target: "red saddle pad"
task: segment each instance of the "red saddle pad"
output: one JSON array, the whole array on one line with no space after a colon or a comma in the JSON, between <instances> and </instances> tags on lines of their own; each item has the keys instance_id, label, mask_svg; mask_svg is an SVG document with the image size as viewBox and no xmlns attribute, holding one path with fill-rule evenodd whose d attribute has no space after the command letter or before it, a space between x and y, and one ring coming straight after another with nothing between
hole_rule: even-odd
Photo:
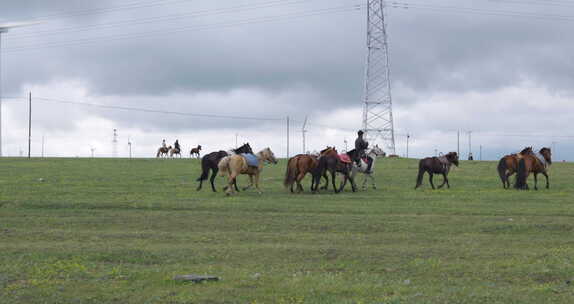
<instances>
[{"instance_id":1,"label":"red saddle pad","mask_svg":"<svg viewBox=\"0 0 574 304\"><path fill-rule=\"evenodd\" d=\"M346 154L339 154L338 156L340 161L346 163L351 163L352 161L350 157Z\"/></svg>"}]
</instances>

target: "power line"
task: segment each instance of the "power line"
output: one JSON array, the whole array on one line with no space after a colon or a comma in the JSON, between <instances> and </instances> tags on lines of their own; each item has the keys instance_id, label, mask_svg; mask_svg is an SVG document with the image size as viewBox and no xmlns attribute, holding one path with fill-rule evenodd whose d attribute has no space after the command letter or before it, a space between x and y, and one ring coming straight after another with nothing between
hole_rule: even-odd
<instances>
[{"instance_id":1,"label":"power line","mask_svg":"<svg viewBox=\"0 0 574 304\"><path fill-rule=\"evenodd\" d=\"M190 2L193 0L163 0L161 1L145 1L133 2L129 4L107 7L62 12L40 16L33 17L32 20L35 21L47 21L62 18L67 18L83 16L101 14L125 10L145 8L160 6L168 4L172 4L184 2Z\"/></svg>"},{"instance_id":2,"label":"power line","mask_svg":"<svg viewBox=\"0 0 574 304\"><path fill-rule=\"evenodd\" d=\"M349 6L345 6L333 7L329 8L310 10L294 13L272 16L256 18L252 18L235 22L213 24L199 27L181 27L168 30L149 31L144 33L111 36L87 39L73 41L66 43L59 43L39 45L31 45L19 47L8 48L3 52L12 52L10 53L25 51L36 50L44 48L78 46L92 43L139 38L150 38L152 35L177 33L195 31L218 29L245 25L265 23L297 19L307 17L361 10L365 7L362 5L357 5Z\"/></svg>"},{"instance_id":3,"label":"power line","mask_svg":"<svg viewBox=\"0 0 574 304\"><path fill-rule=\"evenodd\" d=\"M474 8L452 6L430 5L413 3L415 2L392 2L392 8L399 9L417 9L435 11L439 12L468 14L488 16L511 17L556 21L563 21L570 22L574 21L574 16L566 15L544 14L536 14L532 13L503 10L498 10Z\"/></svg>"},{"instance_id":4,"label":"power line","mask_svg":"<svg viewBox=\"0 0 574 304\"><path fill-rule=\"evenodd\" d=\"M108 23L95 24L78 27L70 27L53 30L49 30L37 31L23 35L16 35L11 41L41 36L43 37L47 35L59 35L63 33L88 31L95 29L108 29L123 26L139 25L160 22L166 22L179 20L192 17L201 17L212 16L230 13L260 9L270 8L274 7L307 3L309 0L298 0L294 1L276 0L277 1L262 2L251 4L231 6L226 8L208 9L195 11L183 14L172 14L161 16L145 18L141 18L121 21Z\"/></svg>"},{"instance_id":5,"label":"power line","mask_svg":"<svg viewBox=\"0 0 574 304\"><path fill-rule=\"evenodd\" d=\"M155 113L172 115L176 115L198 117L208 118L229 119L245 120L268 121L279 121L284 119L282 118L268 118L258 117L236 116L227 115L209 114L202 114L185 112L171 111L141 108L134 107L118 106L81 102L57 99L40 97L35 97L34 100L38 100L46 102L53 102L57 103L78 105L101 108L120 110L127 111L133 111L151 113Z\"/></svg>"}]
</instances>

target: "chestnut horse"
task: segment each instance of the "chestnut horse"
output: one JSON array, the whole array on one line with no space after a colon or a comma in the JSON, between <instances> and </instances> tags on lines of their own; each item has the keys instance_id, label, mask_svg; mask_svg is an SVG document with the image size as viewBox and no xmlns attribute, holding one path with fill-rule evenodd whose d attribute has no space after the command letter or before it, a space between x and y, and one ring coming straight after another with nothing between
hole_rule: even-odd
<instances>
[{"instance_id":1,"label":"chestnut horse","mask_svg":"<svg viewBox=\"0 0 574 304\"><path fill-rule=\"evenodd\" d=\"M301 183L307 173L311 173L318 165L318 157L314 155L300 154L293 157L288 160L287 168L284 181L284 185L286 188L290 188L291 193L294 193L293 186L295 182L297 185L297 192L301 192L304 191L303 187Z\"/></svg>"},{"instance_id":2,"label":"chestnut horse","mask_svg":"<svg viewBox=\"0 0 574 304\"><path fill-rule=\"evenodd\" d=\"M453 164L458 167L459 161L458 154L455 152L450 152L445 155L438 157L431 157L425 158L420 160L419 165L419 170L416 184L415 189L421 186L424 173L428 171L429 177L429 181L431 185L432 189L436 189L433 183L433 174L443 174L443 183L437 187L442 188L446 184L449 189L450 187L449 182L447 176L449 172L452 165Z\"/></svg>"},{"instance_id":3,"label":"chestnut horse","mask_svg":"<svg viewBox=\"0 0 574 304\"><path fill-rule=\"evenodd\" d=\"M190 156L191 158L194 154L199 160L200 156L200 152L202 148L201 145L199 145L195 148L192 148L190 152Z\"/></svg>"},{"instance_id":4,"label":"chestnut horse","mask_svg":"<svg viewBox=\"0 0 574 304\"><path fill-rule=\"evenodd\" d=\"M549 189L549 178L547 172L548 167L552 164L551 153L551 148L544 147L536 154L529 154L525 155L520 159L518 163L517 176L516 181L515 188L521 190L528 190L527 178L532 172L534 175L534 189L538 191L537 184L537 174L543 174L546 179L546 188Z\"/></svg>"},{"instance_id":5,"label":"chestnut horse","mask_svg":"<svg viewBox=\"0 0 574 304\"><path fill-rule=\"evenodd\" d=\"M180 159L181 157L181 153L179 152L181 152L179 148L174 148L176 147L169 149L169 154L172 159L174 156L175 155L179 155Z\"/></svg>"},{"instance_id":6,"label":"chestnut horse","mask_svg":"<svg viewBox=\"0 0 574 304\"><path fill-rule=\"evenodd\" d=\"M255 185L256 188L259 194L261 194L261 190L259 186L259 179L265 162L276 164L277 162L273 152L268 148L266 148L256 154L258 162L258 166L256 167L249 166L245 157L241 155L233 155L225 157L219 162L218 166L221 176L228 176L228 185L225 187L226 191L226 195L230 195L235 194L234 183L235 185L237 176L244 174L249 175L250 183L247 187L243 188L244 191Z\"/></svg>"},{"instance_id":7,"label":"chestnut horse","mask_svg":"<svg viewBox=\"0 0 574 304\"><path fill-rule=\"evenodd\" d=\"M513 175L517 170L519 161L524 155L529 154L533 154L532 147L525 147L520 153L514 154L506 155L500 159L497 169L504 188L506 189L510 188L509 177Z\"/></svg>"}]
</instances>

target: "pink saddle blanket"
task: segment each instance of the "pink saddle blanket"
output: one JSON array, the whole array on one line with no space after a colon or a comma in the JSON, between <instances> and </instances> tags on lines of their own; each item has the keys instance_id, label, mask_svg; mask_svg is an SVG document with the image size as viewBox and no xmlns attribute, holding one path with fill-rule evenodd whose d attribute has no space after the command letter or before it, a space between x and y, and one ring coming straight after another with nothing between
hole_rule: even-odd
<instances>
[{"instance_id":1,"label":"pink saddle blanket","mask_svg":"<svg viewBox=\"0 0 574 304\"><path fill-rule=\"evenodd\" d=\"M338 156L340 161L344 163L351 163L352 161L350 157L346 154L339 154Z\"/></svg>"}]
</instances>

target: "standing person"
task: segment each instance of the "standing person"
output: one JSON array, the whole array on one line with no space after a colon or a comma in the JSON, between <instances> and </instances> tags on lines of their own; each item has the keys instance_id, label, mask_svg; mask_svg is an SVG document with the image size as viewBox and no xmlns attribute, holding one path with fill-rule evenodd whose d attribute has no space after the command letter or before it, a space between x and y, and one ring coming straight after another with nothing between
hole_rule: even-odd
<instances>
[{"instance_id":1,"label":"standing person","mask_svg":"<svg viewBox=\"0 0 574 304\"><path fill-rule=\"evenodd\" d=\"M366 156L366 151L368 148L368 142L363 138L364 132L361 130L359 130L357 139L355 141L355 148L356 152L355 156L355 160L354 160L359 167L361 163L361 158L366 157L368 166L367 168L367 172L370 172L372 164L373 163L371 158Z\"/></svg>"}]
</instances>

